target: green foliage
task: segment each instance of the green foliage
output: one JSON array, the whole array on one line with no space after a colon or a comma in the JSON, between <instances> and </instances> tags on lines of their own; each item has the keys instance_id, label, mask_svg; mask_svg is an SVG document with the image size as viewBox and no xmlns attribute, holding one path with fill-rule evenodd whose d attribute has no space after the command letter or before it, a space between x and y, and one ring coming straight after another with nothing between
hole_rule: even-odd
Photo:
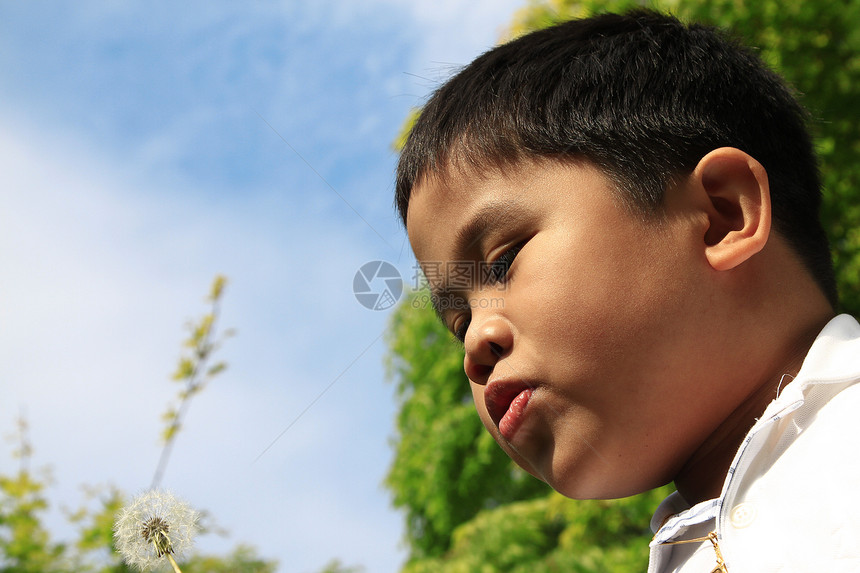
<instances>
[{"instance_id":1,"label":"green foliage","mask_svg":"<svg viewBox=\"0 0 860 573\"><path fill-rule=\"evenodd\" d=\"M49 507L43 493L47 480L38 478L23 468L13 476L0 476L0 573L49 573L63 570L65 546L51 541L49 533L41 523L41 517Z\"/></svg>"},{"instance_id":2,"label":"green foliage","mask_svg":"<svg viewBox=\"0 0 860 573\"><path fill-rule=\"evenodd\" d=\"M91 488L84 487L85 498L90 502L95 502L96 507L93 511L87 504L68 516L71 522L79 525L79 537L76 545L81 552L86 554L99 553L106 551L108 559L118 563L117 559L113 550L113 527L117 513L127 501L122 492L115 487L103 488Z\"/></svg>"},{"instance_id":3,"label":"green foliage","mask_svg":"<svg viewBox=\"0 0 860 573\"><path fill-rule=\"evenodd\" d=\"M420 108L413 108L409 113L391 147L396 151L402 149L405 144L411 129L420 114Z\"/></svg>"},{"instance_id":4,"label":"green foliage","mask_svg":"<svg viewBox=\"0 0 860 573\"><path fill-rule=\"evenodd\" d=\"M655 505L669 492L665 487L634 498L603 501L574 501L555 493L531 500L510 503L495 509L483 511L453 532L451 548L443 557L411 561L404 569L404 573L545 573L555 572L622 573L646 570L648 558L646 547L651 536L648 524Z\"/></svg>"},{"instance_id":5,"label":"green foliage","mask_svg":"<svg viewBox=\"0 0 860 573\"><path fill-rule=\"evenodd\" d=\"M41 523L41 516L48 510L48 503L43 493L45 488L50 482L50 477L46 469L37 476L30 471L29 464L33 449L28 437L28 425L23 416L17 422L17 431L12 437L16 446L12 455L21 462L18 471L12 475L0 475L0 573L15 572L28 573L60 571L65 545L51 542L49 533Z\"/></svg>"},{"instance_id":6,"label":"green foliage","mask_svg":"<svg viewBox=\"0 0 860 573\"><path fill-rule=\"evenodd\" d=\"M276 562L260 559L253 548L241 544L230 554L224 557L206 556L196 556L181 565L183 573L274 573L277 566Z\"/></svg>"},{"instance_id":7,"label":"green foliage","mask_svg":"<svg viewBox=\"0 0 860 573\"><path fill-rule=\"evenodd\" d=\"M669 492L666 488L624 500L583 502L568 500L548 491L513 466L480 425L469 396L468 383L462 371L462 351L427 307L426 293L412 293L393 314L389 338L389 376L396 381L400 409L397 421L396 454L386 482L393 494L395 506L405 510L411 559L403 570L407 573L598 571L643 571L647 561L648 521L659 500ZM860 105L860 0L822 0L813 3L796 0L532 0L515 15L505 39L566 20L595 13L645 7L672 12L683 20L704 22L731 29L745 43L759 48L762 57L792 84L813 117L811 128L819 150L824 191L822 219L831 241L843 311L860 316L860 126L856 116ZM421 110L412 110L394 145L399 150Z\"/></svg>"},{"instance_id":8,"label":"green foliage","mask_svg":"<svg viewBox=\"0 0 860 573\"><path fill-rule=\"evenodd\" d=\"M334 560L327 565L320 573L363 573L364 569L361 567L348 567L341 564L339 560Z\"/></svg>"}]
</instances>

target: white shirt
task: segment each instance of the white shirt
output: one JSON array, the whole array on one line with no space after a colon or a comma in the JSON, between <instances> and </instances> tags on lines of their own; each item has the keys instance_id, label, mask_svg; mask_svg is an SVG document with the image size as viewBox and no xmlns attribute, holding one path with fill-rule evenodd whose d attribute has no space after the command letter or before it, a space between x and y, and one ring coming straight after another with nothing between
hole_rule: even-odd
<instances>
[{"instance_id":1,"label":"white shirt","mask_svg":"<svg viewBox=\"0 0 860 573\"><path fill-rule=\"evenodd\" d=\"M709 541L678 545L660 545L666 541L693 539L717 531L719 546L729 573L807 572L812 573L860 572L860 383L860 324L849 315L840 315L829 322L814 342L796 378L785 385L744 439L731 465L720 497L689 507L677 493L670 495L658 508L650 524L656 533L651 545L649 573L711 572L717 564L714 548Z\"/></svg>"}]
</instances>

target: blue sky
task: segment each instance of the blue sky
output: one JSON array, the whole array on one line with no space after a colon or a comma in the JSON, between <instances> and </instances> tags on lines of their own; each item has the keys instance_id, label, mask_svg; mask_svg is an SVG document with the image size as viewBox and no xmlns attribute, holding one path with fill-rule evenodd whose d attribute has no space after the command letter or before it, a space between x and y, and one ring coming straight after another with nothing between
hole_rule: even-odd
<instances>
[{"instance_id":1,"label":"blue sky","mask_svg":"<svg viewBox=\"0 0 860 573\"><path fill-rule=\"evenodd\" d=\"M221 324L239 331L221 351L231 368L194 400L163 484L213 516L230 535L203 537L199 549L225 553L240 542L255 545L262 556L279 559L281 572L314 572L334 558L378 572L396 571L403 558L403 521L381 484L390 461L395 406L392 386L384 381L382 338L389 312L364 309L352 296L353 275L365 261L388 260L410 281L414 262L392 209L393 140L407 112L455 69L494 44L522 0L328 0L316 2L244 3L0 2L0 367L0 435L10 435L21 412L29 420L35 467L51 466L54 480L47 494L57 509L50 518L59 536L69 535L58 510L85 502L80 485L113 484L132 494L147 487L158 458L159 417L178 389L168 380L177 360L185 322L207 310L202 299L216 273L229 276ZM10 442L1 442L0 472L15 471Z\"/></svg>"}]
</instances>

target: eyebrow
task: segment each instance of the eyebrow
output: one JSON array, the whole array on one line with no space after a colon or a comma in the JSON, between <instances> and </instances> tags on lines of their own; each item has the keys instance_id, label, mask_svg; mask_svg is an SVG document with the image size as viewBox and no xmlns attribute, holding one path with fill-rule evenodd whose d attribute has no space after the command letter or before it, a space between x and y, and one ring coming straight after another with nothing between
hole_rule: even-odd
<instances>
[{"instance_id":1,"label":"eyebrow","mask_svg":"<svg viewBox=\"0 0 860 573\"><path fill-rule=\"evenodd\" d=\"M470 218L455 234L454 247L456 253L461 254L471 250L487 233L492 226L504 226L516 222L520 217L520 213L524 206L522 202L515 199L506 199L487 203L474 213Z\"/></svg>"},{"instance_id":2,"label":"eyebrow","mask_svg":"<svg viewBox=\"0 0 860 573\"><path fill-rule=\"evenodd\" d=\"M520 219L520 214L524 206L523 202L516 199L506 199L489 202L476 211L461 228L455 232L454 243L454 252L456 256L462 256L475 247L488 232L491 227L500 227L511 224ZM439 289L430 284L431 301L434 311L441 322L445 323L445 311L439 308L437 301L444 296L448 296L452 293L447 287L445 277L443 277L443 283Z\"/></svg>"}]
</instances>

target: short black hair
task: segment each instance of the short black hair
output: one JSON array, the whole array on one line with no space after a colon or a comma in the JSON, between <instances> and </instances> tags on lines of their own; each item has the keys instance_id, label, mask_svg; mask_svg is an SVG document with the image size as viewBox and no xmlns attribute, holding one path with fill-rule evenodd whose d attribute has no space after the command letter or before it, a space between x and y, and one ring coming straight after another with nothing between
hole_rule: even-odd
<instances>
[{"instance_id":1,"label":"short black hair","mask_svg":"<svg viewBox=\"0 0 860 573\"><path fill-rule=\"evenodd\" d=\"M642 9L625 14L605 14L567 22L531 33L489 51L464 68L431 95L406 140L397 167L395 204L405 225L412 188L427 176L444 176L452 166L482 169L514 164L528 158L587 159L607 175L629 205L644 212L659 212L665 189L679 177L691 172L703 156L717 147L736 147L756 158L766 169L770 182L774 227L789 243L835 308L838 299L828 241L819 219L821 195L818 164L807 128L808 115L784 80L765 65L757 55L721 30L698 24L685 25L674 17Z\"/></svg>"}]
</instances>

